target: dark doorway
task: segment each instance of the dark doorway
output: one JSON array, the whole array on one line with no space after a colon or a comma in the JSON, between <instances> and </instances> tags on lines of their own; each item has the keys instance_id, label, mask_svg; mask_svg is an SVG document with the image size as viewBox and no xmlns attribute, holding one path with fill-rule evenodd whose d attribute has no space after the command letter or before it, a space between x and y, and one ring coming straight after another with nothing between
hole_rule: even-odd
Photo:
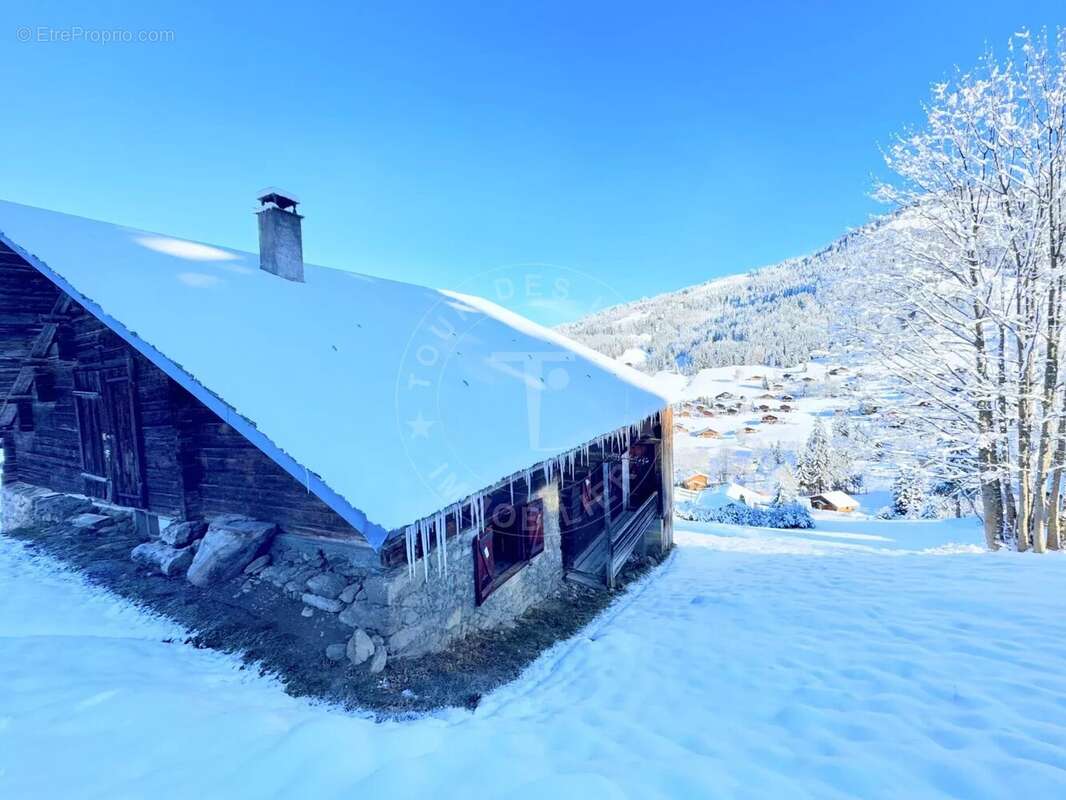
<instances>
[{"instance_id":1,"label":"dark doorway","mask_svg":"<svg viewBox=\"0 0 1066 800\"><path fill-rule=\"evenodd\" d=\"M596 463L583 472L579 472L573 481L563 483L561 502L562 553L565 567L572 568L576 559L590 547L603 532L605 520L603 501L604 486L602 464Z\"/></svg>"},{"instance_id":2,"label":"dark doorway","mask_svg":"<svg viewBox=\"0 0 1066 800\"><path fill-rule=\"evenodd\" d=\"M573 480L563 481L561 501L562 555L565 569L580 570L589 563L597 563L597 550L607 552L604 535L608 524L614 529L658 490L659 481L657 447L656 441L633 442L625 454L609 454L604 462L594 462L585 469L577 472Z\"/></svg>"}]
</instances>

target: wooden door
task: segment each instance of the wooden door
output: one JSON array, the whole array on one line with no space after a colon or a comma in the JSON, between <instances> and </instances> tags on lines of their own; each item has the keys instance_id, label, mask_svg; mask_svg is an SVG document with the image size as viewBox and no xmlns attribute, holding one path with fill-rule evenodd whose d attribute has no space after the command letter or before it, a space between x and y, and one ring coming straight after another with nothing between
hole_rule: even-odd
<instances>
[{"instance_id":1,"label":"wooden door","mask_svg":"<svg viewBox=\"0 0 1066 800\"><path fill-rule=\"evenodd\" d=\"M126 358L97 368L78 370L75 374L75 398L81 444L85 493L123 506L145 508L145 489L141 437L136 410L132 359Z\"/></svg>"},{"instance_id":2,"label":"wooden door","mask_svg":"<svg viewBox=\"0 0 1066 800\"><path fill-rule=\"evenodd\" d=\"M111 500L110 471L105 446L100 375L97 370L77 369L74 374L74 388L73 392L78 425L82 460L82 475L84 482L84 494L106 500Z\"/></svg>"},{"instance_id":3,"label":"wooden door","mask_svg":"<svg viewBox=\"0 0 1066 800\"><path fill-rule=\"evenodd\" d=\"M103 406L107 413L108 428L104 448L110 447L110 462L114 501L117 505L144 508L144 487L141 446L141 437L136 412L131 360L105 369L103 375Z\"/></svg>"}]
</instances>

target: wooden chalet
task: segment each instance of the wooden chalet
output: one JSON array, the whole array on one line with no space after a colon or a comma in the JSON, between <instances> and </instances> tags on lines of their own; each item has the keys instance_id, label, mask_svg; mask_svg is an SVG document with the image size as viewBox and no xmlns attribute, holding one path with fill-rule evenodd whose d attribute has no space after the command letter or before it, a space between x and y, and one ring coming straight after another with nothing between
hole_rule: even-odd
<instances>
[{"instance_id":1,"label":"wooden chalet","mask_svg":"<svg viewBox=\"0 0 1066 800\"><path fill-rule=\"evenodd\" d=\"M277 525L265 552L319 552L346 559L365 573L367 588L341 612L386 641L391 655L415 655L440 648L473 631L509 623L568 579L609 588L632 552L671 547L672 416L665 400L637 373L483 300L305 264L296 200L275 191L259 198L260 253L250 254L0 201L0 385L5 529L33 521L33 499L48 491L76 495L103 506L131 509L147 536L177 521L215 522L236 515ZM557 389L539 378L563 370L577 377Z\"/></svg>"},{"instance_id":2,"label":"wooden chalet","mask_svg":"<svg viewBox=\"0 0 1066 800\"><path fill-rule=\"evenodd\" d=\"M761 422L767 424L775 424L779 422L779 418L772 414L764 414L761 418Z\"/></svg>"},{"instance_id":3,"label":"wooden chalet","mask_svg":"<svg viewBox=\"0 0 1066 800\"><path fill-rule=\"evenodd\" d=\"M811 507L815 509L843 513L850 513L858 510L859 502L843 491L831 491L812 496L809 500Z\"/></svg>"}]
</instances>

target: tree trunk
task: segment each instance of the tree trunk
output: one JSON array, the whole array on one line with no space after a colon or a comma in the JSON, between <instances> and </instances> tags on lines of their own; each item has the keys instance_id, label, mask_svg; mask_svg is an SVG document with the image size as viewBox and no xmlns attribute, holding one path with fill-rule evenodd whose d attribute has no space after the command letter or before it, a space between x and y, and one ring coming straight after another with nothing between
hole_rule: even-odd
<instances>
[{"instance_id":1,"label":"tree trunk","mask_svg":"<svg viewBox=\"0 0 1066 800\"><path fill-rule=\"evenodd\" d=\"M998 435L997 456L1000 464L1011 464L1010 440L1008 426L1008 410L1006 392L1006 328L1001 324L998 331L996 377L997 390L996 407L996 423ZM1009 473L1001 478L1001 494L1003 501L1003 524L1006 532L1011 536L1017 536L1017 510Z\"/></svg>"},{"instance_id":2,"label":"tree trunk","mask_svg":"<svg viewBox=\"0 0 1066 800\"><path fill-rule=\"evenodd\" d=\"M1022 343L1018 341L1017 346L1021 371L1019 379L1017 426L1018 454L1018 468L1017 548L1020 552L1028 550L1032 544L1031 532L1032 516L1032 421L1029 394L1032 388L1030 371L1025 363L1025 349Z\"/></svg>"},{"instance_id":3,"label":"tree trunk","mask_svg":"<svg viewBox=\"0 0 1066 800\"><path fill-rule=\"evenodd\" d=\"M995 441L996 425L992 398L989 392L989 371L987 343L982 309L974 305L974 333L975 371L984 384L978 387L976 406L978 422L978 456L986 545L993 550L998 549L1002 541L1003 529L1003 497L999 476L999 466Z\"/></svg>"},{"instance_id":4,"label":"tree trunk","mask_svg":"<svg viewBox=\"0 0 1066 800\"><path fill-rule=\"evenodd\" d=\"M982 501L986 546L991 550L996 550L1000 548L1003 529L1003 504L1000 484L998 480L987 480L982 478L980 486ZM990 464L988 448L979 448L979 462Z\"/></svg>"},{"instance_id":5,"label":"tree trunk","mask_svg":"<svg viewBox=\"0 0 1066 800\"><path fill-rule=\"evenodd\" d=\"M1062 548L1062 537L1060 528L1061 520L1060 506L1061 498L1062 469L1057 466L1052 469L1048 503L1047 534L1047 548L1053 550L1058 550ZM1059 437L1054 460L1056 465L1061 464L1063 459L1066 455L1066 429L1066 418L1061 418L1059 424Z\"/></svg>"}]
</instances>

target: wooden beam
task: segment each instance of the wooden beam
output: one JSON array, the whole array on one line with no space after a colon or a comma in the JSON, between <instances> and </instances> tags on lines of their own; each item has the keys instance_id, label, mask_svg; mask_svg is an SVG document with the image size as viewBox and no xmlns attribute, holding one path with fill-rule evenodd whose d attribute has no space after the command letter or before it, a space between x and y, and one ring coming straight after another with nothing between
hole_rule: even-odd
<instances>
[{"instance_id":1,"label":"wooden beam","mask_svg":"<svg viewBox=\"0 0 1066 800\"><path fill-rule=\"evenodd\" d=\"M28 409L24 398L30 397L35 375L35 366L45 362L58 328L58 323L50 322L43 325L30 348L29 356L25 359L0 411L0 429L8 428L13 424L16 417L29 412L30 417L29 421L20 421L20 429L25 430L32 430L32 404ZM69 296L61 292L48 316L59 318L68 313L73 301Z\"/></svg>"}]
</instances>

